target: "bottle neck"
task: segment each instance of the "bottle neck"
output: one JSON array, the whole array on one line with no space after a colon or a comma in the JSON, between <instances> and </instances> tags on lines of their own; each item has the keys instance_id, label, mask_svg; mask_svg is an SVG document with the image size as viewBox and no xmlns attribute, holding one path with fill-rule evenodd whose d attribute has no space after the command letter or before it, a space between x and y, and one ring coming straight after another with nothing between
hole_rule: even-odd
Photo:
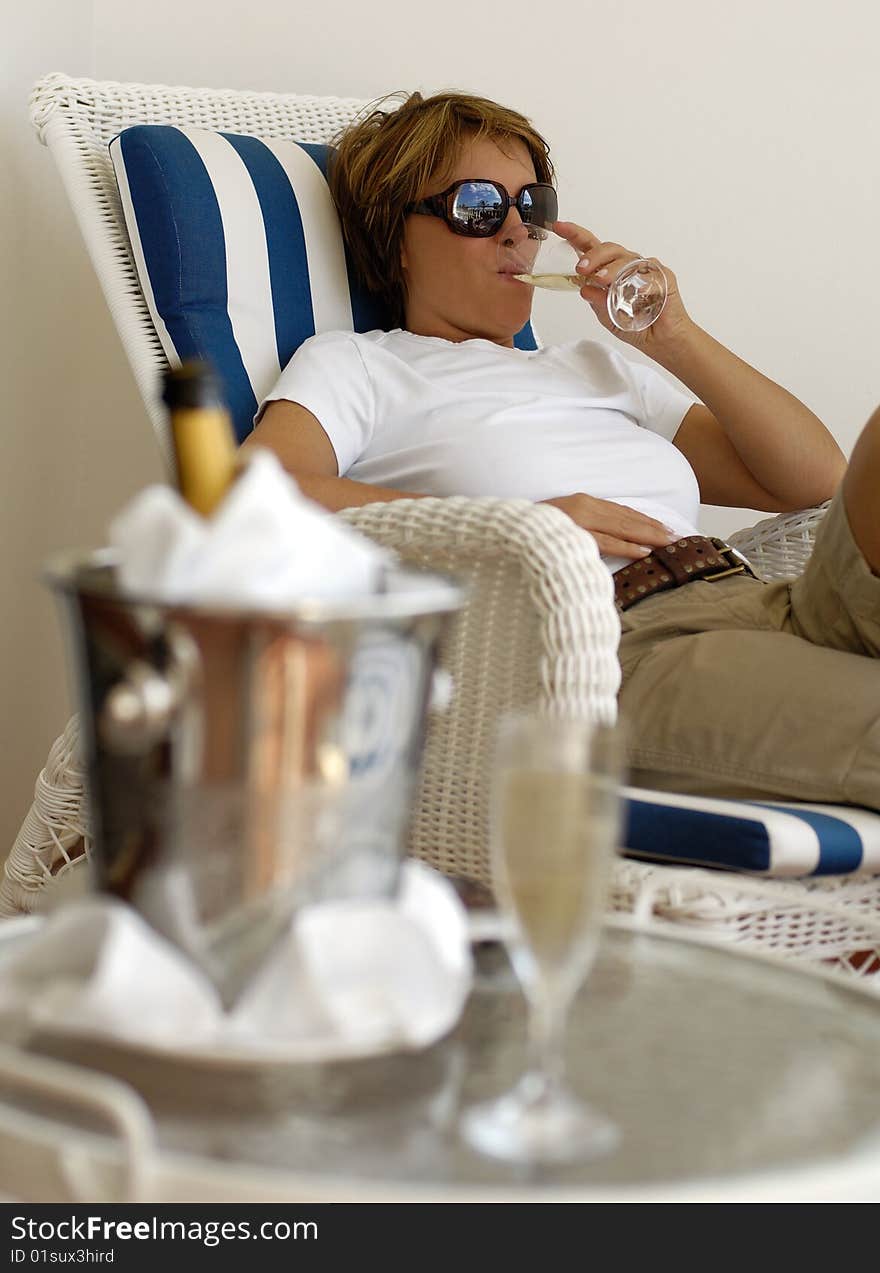
<instances>
[{"instance_id":1,"label":"bottle neck","mask_svg":"<svg viewBox=\"0 0 880 1273\"><path fill-rule=\"evenodd\" d=\"M181 496L198 512L208 518L224 497L235 476L237 465L237 451L228 412L221 405L179 406L171 408L170 417L177 472L177 483Z\"/></svg>"}]
</instances>

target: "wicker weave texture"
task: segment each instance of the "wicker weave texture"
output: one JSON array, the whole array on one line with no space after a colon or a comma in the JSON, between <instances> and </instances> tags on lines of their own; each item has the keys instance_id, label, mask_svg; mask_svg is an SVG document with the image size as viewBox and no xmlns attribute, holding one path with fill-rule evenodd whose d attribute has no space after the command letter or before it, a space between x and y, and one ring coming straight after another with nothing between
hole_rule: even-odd
<instances>
[{"instance_id":1,"label":"wicker weave texture","mask_svg":"<svg viewBox=\"0 0 880 1273\"><path fill-rule=\"evenodd\" d=\"M880 881L876 875L794 881L762 879L752 876L696 868L649 864L621 858L615 864L609 902L610 910L634 915L638 920L665 923L722 944L730 944L819 967L832 967L848 976L862 978L880 995L880 970Z\"/></svg>"},{"instance_id":2,"label":"wicker weave texture","mask_svg":"<svg viewBox=\"0 0 880 1273\"><path fill-rule=\"evenodd\" d=\"M51 748L45 766L36 779L33 803L25 819L0 876L0 916L29 913L38 908L48 885L87 857L91 849L91 835L85 798L83 769L79 754L79 734L78 717L73 717Z\"/></svg>"},{"instance_id":3,"label":"wicker weave texture","mask_svg":"<svg viewBox=\"0 0 880 1273\"><path fill-rule=\"evenodd\" d=\"M728 541L747 557L760 576L769 581L796 577L802 573L812 550L817 529L829 506L829 500L818 507L768 518L730 536Z\"/></svg>"},{"instance_id":4,"label":"wicker weave texture","mask_svg":"<svg viewBox=\"0 0 880 1273\"><path fill-rule=\"evenodd\" d=\"M455 691L450 707L429 725L422 781L411 828L410 851L447 873L463 875L489 883L492 878L488 858L488 787L495 722L504 710L534 705L547 712L578 711L604 720L614 720L620 675L617 655L619 624L613 604L611 581L591 536L583 534L557 509L516 500L450 498L393 501L343 513L349 523L419 566L457 575L467 585L469 601L441 651L441 665L451 673Z\"/></svg>"}]
</instances>

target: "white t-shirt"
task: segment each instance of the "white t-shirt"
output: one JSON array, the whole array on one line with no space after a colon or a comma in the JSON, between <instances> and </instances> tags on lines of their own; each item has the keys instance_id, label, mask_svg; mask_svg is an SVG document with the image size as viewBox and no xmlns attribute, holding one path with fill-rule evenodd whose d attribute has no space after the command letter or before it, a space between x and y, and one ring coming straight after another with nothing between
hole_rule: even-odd
<instances>
[{"instance_id":1,"label":"white t-shirt","mask_svg":"<svg viewBox=\"0 0 880 1273\"><path fill-rule=\"evenodd\" d=\"M334 447L340 476L417 494L518 497L536 501L580 492L636 508L683 535L695 534L700 495L693 469L671 441L694 400L648 366L630 361L602 343L586 340L524 352L481 339L454 342L399 330L364 333L332 332L309 338L294 355L266 400L286 399L304 406L318 419ZM620 568L623 559L605 558L610 570Z\"/></svg>"}]
</instances>

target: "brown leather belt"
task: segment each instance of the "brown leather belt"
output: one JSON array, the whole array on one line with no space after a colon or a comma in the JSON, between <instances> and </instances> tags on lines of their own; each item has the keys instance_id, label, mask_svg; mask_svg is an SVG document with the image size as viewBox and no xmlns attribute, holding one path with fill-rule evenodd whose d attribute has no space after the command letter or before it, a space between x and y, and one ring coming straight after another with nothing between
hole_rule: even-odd
<instances>
[{"instance_id":1,"label":"brown leather belt","mask_svg":"<svg viewBox=\"0 0 880 1273\"><path fill-rule=\"evenodd\" d=\"M623 611L656 593L673 589L698 579L712 581L735 574L744 573L756 577L745 558L721 539L699 535L686 537L656 550L613 573L617 609Z\"/></svg>"}]
</instances>

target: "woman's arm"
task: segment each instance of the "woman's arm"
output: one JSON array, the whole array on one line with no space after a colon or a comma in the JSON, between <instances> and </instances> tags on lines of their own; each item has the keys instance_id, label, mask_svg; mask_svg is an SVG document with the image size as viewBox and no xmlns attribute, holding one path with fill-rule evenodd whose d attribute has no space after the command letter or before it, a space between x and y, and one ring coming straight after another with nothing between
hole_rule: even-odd
<instances>
[{"instance_id":1,"label":"woman's arm","mask_svg":"<svg viewBox=\"0 0 880 1273\"><path fill-rule=\"evenodd\" d=\"M834 438L818 418L794 396L737 357L694 323L671 344L655 349L654 359L690 388L703 403L689 410L674 439L675 446L683 453L696 473L703 502L773 511L788 511L817 505L833 495L845 472L846 462Z\"/></svg>"},{"instance_id":2,"label":"woman's arm","mask_svg":"<svg viewBox=\"0 0 880 1273\"><path fill-rule=\"evenodd\" d=\"M383 501L425 496L371 485L338 476L337 458L329 437L314 414L299 404L279 399L269 404L255 429L242 445L243 449L264 445L275 453L305 494L331 511ZM585 495L576 495L542 501L558 507L580 526L594 534L601 552L634 558L645 555L651 547L666 545L675 535L655 520L635 510Z\"/></svg>"},{"instance_id":3,"label":"woman's arm","mask_svg":"<svg viewBox=\"0 0 880 1273\"><path fill-rule=\"evenodd\" d=\"M703 502L778 511L791 510L819 503L833 495L846 469L845 460L835 440L819 419L799 400L732 353L693 322L682 303L675 275L664 266L669 289L666 307L657 322L643 332L621 332L612 326L606 308L606 287L623 266L638 256L617 244L600 241L594 234L572 223L558 222L556 228L585 257L576 268L586 279L581 295L592 307L601 324L627 344L640 349L674 375L702 401L686 415L673 442L695 469Z\"/></svg>"},{"instance_id":4,"label":"woman's arm","mask_svg":"<svg viewBox=\"0 0 880 1273\"><path fill-rule=\"evenodd\" d=\"M423 496L392 489L373 486L339 476L336 454L328 436L315 416L303 406L286 400L278 400L268 404L258 425L242 445L242 449L261 446L271 449L295 479L305 495L332 511L403 498L419 498Z\"/></svg>"}]
</instances>

